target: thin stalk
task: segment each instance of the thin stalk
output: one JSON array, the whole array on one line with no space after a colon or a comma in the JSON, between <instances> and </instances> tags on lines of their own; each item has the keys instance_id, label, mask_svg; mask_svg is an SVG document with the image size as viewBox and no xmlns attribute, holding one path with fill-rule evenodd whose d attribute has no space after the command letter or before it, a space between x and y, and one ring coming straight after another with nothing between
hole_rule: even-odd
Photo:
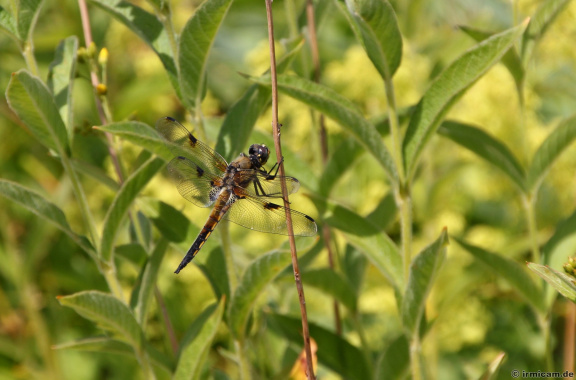
<instances>
[{"instance_id":1,"label":"thin stalk","mask_svg":"<svg viewBox=\"0 0 576 380\"><path fill-rule=\"evenodd\" d=\"M302 320L302 325L307 368L306 373L308 380L315 380L310 340L304 291L301 280L294 236L287 189L285 180L281 180L281 185L284 204L286 211L287 224L293 269L295 281L300 303L300 308ZM271 69L272 105L272 126L274 142L277 158L277 162L280 162L279 168L280 178L284 178L285 173L282 158L280 135L280 125L278 121L278 95L276 65L272 8L272 0L265 0L267 18Z\"/></svg>"},{"instance_id":2,"label":"thin stalk","mask_svg":"<svg viewBox=\"0 0 576 380\"><path fill-rule=\"evenodd\" d=\"M36 60L34 54L34 48L32 38L28 38L26 42L22 44L21 48L21 52L26 62L27 67L34 76L39 76L39 72Z\"/></svg>"},{"instance_id":3,"label":"thin stalk","mask_svg":"<svg viewBox=\"0 0 576 380\"><path fill-rule=\"evenodd\" d=\"M576 305L572 302L566 302L565 305L566 309L565 320L564 349L563 350L563 365L562 369L565 371L574 372L574 360L575 358L574 345L576 341Z\"/></svg>"},{"instance_id":4,"label":"thin stalk","mask_svg":"<svg viewBox=\"0 0 576 380\"><path fill-rule=\"evenodd\" d=\"M419 338L418 333L414 333L412 337L409 350L410 352L410 363L412 376L412 380L422 380L423 378L421 358L421 347Z\"/></svg>"},{"instance_id":5,"label":"thin stalk","mask_svg":"<svg viewBox=\"0 0 576 380\"><path fill-rule=\"evenodd\" d=\"M248 360L245 354L246 350L242 342L238 341L234 341L235 346L237 355L240 374L240 380L250 380L251 378Z\"/></svg>"},{"instance_id":6,"label":"thin stalk","mask_svg":"<svg viewBox=\"0 0 576 380\"><path fill-rule=\"evenodd\" d=\"M530 242L531 244L532 257L532 261L537 263L541 263L540 251L538 242L536 221L535 216L535 198L532 194L528 194L522 196L524 208L526 213L526 217L528 225Z\"/></svg>"}]
</instances>

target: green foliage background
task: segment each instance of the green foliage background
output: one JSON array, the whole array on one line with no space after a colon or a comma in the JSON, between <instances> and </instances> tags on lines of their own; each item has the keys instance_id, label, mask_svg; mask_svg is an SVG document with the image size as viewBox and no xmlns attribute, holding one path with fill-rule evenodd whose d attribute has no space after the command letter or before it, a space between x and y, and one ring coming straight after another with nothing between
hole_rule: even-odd
<instances>
[{"instance_id":1,"label":"green foliage background","mask_svg":"<svg viewBox=\"0 0 576 380\"><path fill-rule=\"evenodd\" d=\"M286 172L302 181L301 191L291 197L292 207L316 218L320 227L329 226L336 257L336 270L329 269L324 237L298 239L312 337L318 345L318 376L324 379L408 378L424 376L437 379L508 378L511 370L564 370L563 353L574 355L574 343L564 341L569 302L533 273L538 272L570 299L576 299L573 284L559 285L562 276L537 265L545 264L557 271L576 247L574 203L576 157L570 144L576 136L575 5L569 1L360 1L347 4L358 13L348 13L345 3L316 0L321 87L313 82L313 69L302 1L274 2L275 34L279 59L280 113ZM64 38L69 49L84 45L78 4L68 0L45 2L16 0L0 4L0 88L8 89L0 105L0 286L0 378L86 379L167 378L287 378L302 349L298 300L292 277L286 239L222 224L191 265L177 277L172 273L209 214L187 203L160 171L169 155L151 127L160 116L171 116L195 128L198 136L230 160L254 141L272 146L267 72L269 63L264 2L208 0L200 9L200 2L171 1L171 23L160 24L168 4L162 1L132 2L148 13L135 13L140 35L112 15L133 8L114 0L93 0L87 5L97 51L90 57L90 48L72 71L73 82L53 69L58 45ZM110 124L102 126L90 80L90 58L101 74L104 66L96 64L97 52L105 46L110 53L105 68ZM179 71L164 68L171 45L150 25L171 26L180 39ZM330 157L326 165L321 162L318 113L325 113ZM72 105L70 113L51 107L56 78L73 92L68 100L56 97L56 105ZM109 154L109 145L118 155L126 182L120 184ZM498 374L487 370L502 351L507 355ZM337 299L343 334L336 334L333 306ZM53 110L46 128L34 111ZM421 346L421 354L410 357L407 344ZM400 121L398 141L393 134L395 113ZM413 260L401 261L408 241ZM79 185L86 197L85 209L77 197ZM27 10L39 8L37 23ZM111 144L103 130L115 136ZM26 55L32 41L34 55ZM405 236L407 222L413 235ZM532 273L522 263L531 261Z\"/></svg>"}]
</instances>

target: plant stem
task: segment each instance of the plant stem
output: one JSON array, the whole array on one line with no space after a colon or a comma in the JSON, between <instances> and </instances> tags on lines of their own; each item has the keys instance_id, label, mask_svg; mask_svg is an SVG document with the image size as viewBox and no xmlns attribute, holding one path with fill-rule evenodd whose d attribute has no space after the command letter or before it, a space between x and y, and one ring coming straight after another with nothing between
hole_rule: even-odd
<instances>
[{"instance_id":1,"label":"plant stem","mask_svg":"<svg viewBox=\"0 0 576 380\"><path fill-rule=\"evenodd\" d=\"M404 281L407 285L410 272L411 256L412 226L412 206L411 197L408 192L403 192L402 189L396 189L395 194L396 203L399 211L401 227L401 232L403 267Z\"/></svg>"},{"instance_id":2,"label":"plant stem","mask_svg":"<svg viewBox=\"0 0 576 380\"><path fill-rule=\"evenodd\" d=\"M420 340L417 332L415 332L412 337L410 345L410 363L412 376L412 380L419 380L423 379L422 369L421 362L421 349Z\"/></svg>"},{"instance_id":3,"label":"plant stem","mask_svg":"<svg viewBox=\"0 0 576 380\"><path fill-rule=\"evenodd\" d=\"M245 354L245 348L242 342L238 341L234 342L238 358L238 362L240 373L240 380L249 380L251 379L248 361Z\"/></svg>"},{"instance_id":4,"label":"plant stem","mask_svg":"<svg viewBox=\"0 0 576 380\"><path fill-rule=\"evenodd\" d=\"M270 67L272 94L272 128L277 161L280 162L279 169L283 199L286 212L286 218L291 254L294 277L300 304L304 344L306 355L306 373L308 380L315 380L310 341L310 337L308 325L305 297L299 270L298 261L289 204L286 183L284 177L285 174L282 159L282 154L280 136L280 125L278 121L278 95L276 65L272 8L272 0L265 0L267 18L270 56Z\"/></svg>"},{"instance_id":5,"label":"plant stem","mask_svg":"<svg viewBox=\"0 0 576 380\"><path fill-rule=\"evenodd\" d=\"M22 44L21 48L21 52L26 62L27 66L31 73L35 76L39 76L39 72L36 60L34 54L34 50L33 41L30 37L27 41Z\"/></svg>"},{"instance_id":6,"label":"plant stem","mask_svg":"<svg viewBox=\"0 0 576 380\"><path fill-rule=\"evenodd\" d=\"M523 203L526 214L529 232L532 254L532 261L537 263L541 263L541 259L537 235L537 229L535 215L535 196L532 194L527 194L522 196Z\"/></svg>"}]
</instances>

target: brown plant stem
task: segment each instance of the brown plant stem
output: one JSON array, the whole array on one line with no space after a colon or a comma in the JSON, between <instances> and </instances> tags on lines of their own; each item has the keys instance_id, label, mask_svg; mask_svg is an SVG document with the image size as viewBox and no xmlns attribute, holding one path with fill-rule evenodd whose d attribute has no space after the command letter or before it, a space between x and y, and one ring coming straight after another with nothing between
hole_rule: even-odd
<instances>
[{"instance_id":1,"label":"brown plant stem","mask_svg":"<svg viewBox=\"0 0 576 380\"><path fill-rule=\"evenodd\" d=\"M300 274L294 236L287 189L285 180L281 180L281 185L284 204L286 211L287 224L294 277L300 303L300 308L302 320L302 330L303 334L307 368L306 369L307 378L311 380L315 379L310 341L310 337L308 325L305 297ZM265 0L268 29L271 69L272 105L272 124L273 136L277 159L280 164L279 172L282 179L285 174L282 159L281 143L280 138L281 133L278 118L278 95L276 65L273 24L273 18L271 6L273 0Z\"/></svg>"},{"instance_id":2,"label":"brown plant stem","mask_svg":"<svg viewBox=\"0 0 576 380\"><path fill-rule=\"evenodd\" d=\"M564 371L574 372L574 366L575 356L574 347L576 339L576 305L572 302L566 302L565 329L564 340L563 359L564 363L563 368Z\"/></svg>"}]
</instances>

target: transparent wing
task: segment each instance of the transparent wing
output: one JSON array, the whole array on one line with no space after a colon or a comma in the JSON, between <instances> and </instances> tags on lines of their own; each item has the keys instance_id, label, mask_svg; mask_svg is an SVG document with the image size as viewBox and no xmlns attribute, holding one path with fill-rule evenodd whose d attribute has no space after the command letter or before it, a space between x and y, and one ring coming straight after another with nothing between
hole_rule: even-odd
<instances>
[{"instance_id":1,"label":"transparent wing","mask_svg":"<svg viewBox=\"0 0 576 380\"><path fill-rule=\"evenodd\" d=\"M179 157L173 158L167 166L167 172L169 176L175 183L180 194L187 200L200 207L208 207L215 201L220 191L220 186L222 185L221 178L206 172L198 165L194 162L184 157Z\"/></svg>"},{"instance_id":2,"label":"transparent wing","mask_svg":"<svg viewBox=\"0 0 576 380\"><path fill-rule=\"evenodd\" d=\"M286 219L285 208L275 203L269 202L264 199L247 196L244 198L237 198L228 212L224 215L224 219L231 221L249 229L269 233L288 235ZM291 210L294 236L316 236L317 228L315 221L310 217L295 210Z\"/></svg>"},{"instance_id":3,"label":"transparent wing","mask_svg":"<svg viewBox=\"0 0 576 380\"><path fill-rule=\"evenodd\" d=\"M174 119L170 117L163 117L157 121L156 128L161 135L166 139L168 148L178 157L185 157L193 162L205 172L218 176L225 172L228 165L226 161L220 155L207 145L195 138L184 126Z\"/></svg>"},{"instance_id":4,"label":"transparent wing","mask_svg":"<svg viewBox=\"0 0 576 380\"><path fill-rule=\"evenodd\" d=\"M282 178L285 178L288 194L292 194L298 191L300 185L299 181L295 178L287 176L286 177L276 176L272 178L264 171L250 169L248 170L242 170L236 174L237 178L236 183L241 185L245 192L250 195L256 197L282 198L281 184Z\"/></svg>"}]
</instances>

